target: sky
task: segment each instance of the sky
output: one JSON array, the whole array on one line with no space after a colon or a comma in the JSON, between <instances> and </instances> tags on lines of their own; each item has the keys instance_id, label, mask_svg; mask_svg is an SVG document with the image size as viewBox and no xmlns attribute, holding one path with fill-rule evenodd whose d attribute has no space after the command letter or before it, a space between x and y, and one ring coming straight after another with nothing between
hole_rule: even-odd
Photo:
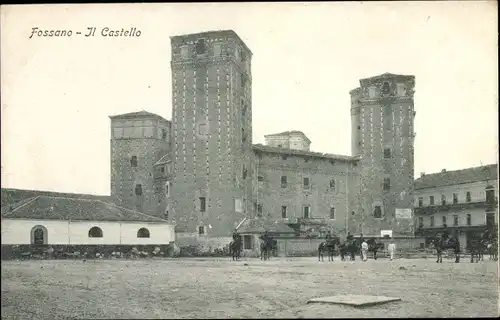
<instances>
[{"instance_id":1,"label":"sky","mask_svg":"<svg viewBox=\"0 0 500 320\"><path fill-rule=\"evenodd\" d=\"M312 151L351 155L350 102L349 91L359 86L359 80L388 72L415 76L415 133L415 175L496 163L498 154L498 82L497 1L428 2L264 3L31 5L1 7L1 187L107 195L110 191L110 115L146 110L171 119L170 36L224 29L233 29L252 51L253 143L264 143L264 135L289 130L301 130L310 138ZM119 29L135 27L142 35L134 38L77 37L76 31L85 33L87 27ZM73 37L29 37L33 28L73 30Z\"/></svg>"}]
</instances>

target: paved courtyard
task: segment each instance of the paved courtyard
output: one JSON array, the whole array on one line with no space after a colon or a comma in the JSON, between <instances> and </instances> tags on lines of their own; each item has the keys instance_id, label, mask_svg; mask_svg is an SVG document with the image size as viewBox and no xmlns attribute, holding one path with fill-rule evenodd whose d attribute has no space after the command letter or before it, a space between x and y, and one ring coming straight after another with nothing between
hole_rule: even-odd
<instances>
[{"instance_id":1,"label":"paved courtyard","mask_svg":"<svg viewBox=\"0 0 500 320\"><path fill-rule=\"evenodd\" d=\"M497 263L486 260L477 264L466 261L456 264L448 259L437 265L434 259L423 260L389 260L344 262L319 262L314 258L278 258L264 262L257 259L244 259L238 262L230 262L228 258L214 258L192 259L137 260L133 261L110 260L106 261L14 261L2 262L2 319L123 318L222 318L377 317L490 317L498 315L498 282ZM402 301L364 308L337 305L305 304L311 298L338 294L361 294L400 297Z\"/></svg>"}]
</instances>

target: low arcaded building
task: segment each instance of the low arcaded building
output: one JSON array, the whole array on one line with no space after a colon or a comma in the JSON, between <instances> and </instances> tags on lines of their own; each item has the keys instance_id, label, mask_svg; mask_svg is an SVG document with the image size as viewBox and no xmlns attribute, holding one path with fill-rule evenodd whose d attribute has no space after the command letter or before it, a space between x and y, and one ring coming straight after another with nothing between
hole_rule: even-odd
<instances>
[{"instance_id":1,"label":"low arcaded building","mask_svg":"<svg viewBox=\"0 0 500 320\"><path fill-rule=\"evenodd\" d=\"M1 223L1 235L2 245L150 245L168 245L175 241L174 226L163 219L143 214L134 210L128 209L105 202L101 200L77 198L70 198L42 195L27 199L10 205L2 210Z\"/></svg>"}]
</instances>

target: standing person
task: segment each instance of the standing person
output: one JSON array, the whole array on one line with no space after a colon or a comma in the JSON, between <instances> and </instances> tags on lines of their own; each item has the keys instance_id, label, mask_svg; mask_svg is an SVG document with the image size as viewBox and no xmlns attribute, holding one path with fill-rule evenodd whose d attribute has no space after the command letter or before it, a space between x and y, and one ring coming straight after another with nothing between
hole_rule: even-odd
<instances>
[{"instance_id":1,"label":"standing person","mask_svg":"<svg viewBox=\"0 0 500 320\"><path fill-rule=\"evenodd\" d=\"M390 244L388 246L388 251L390 255L390 260L392 261L394 258L394 256L396 248L395 244L393 239L391 239Z\"/></svg>"},{"instance_id":2,"label":"standing person","mask_svg":"<svg viewBox=\"0 0 500 320\"><path fill-rule=\"evenodd\" d=\"M367 261L368 246L367 242L363 240L361 247L362 259L363 261Z\"/></svg>"}]
</instances>

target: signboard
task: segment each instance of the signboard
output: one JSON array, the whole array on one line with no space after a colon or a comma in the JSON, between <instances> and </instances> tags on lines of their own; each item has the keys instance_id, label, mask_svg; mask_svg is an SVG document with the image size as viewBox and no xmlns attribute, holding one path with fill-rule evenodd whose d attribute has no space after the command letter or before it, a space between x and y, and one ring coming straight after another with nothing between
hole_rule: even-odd
<instances>
[{"instance_id":1,"label":"signboard","mask_svg":"<svg viewBox=\"0 0 500 320\"><path fill-rule=\"evenodd\" d=\"M410 209L395 209L395 213L396 219L412 219L413 217L413 211L410 207Z\"/></svg>"},{"instance_id":2,"label":"signboard","mask_svg":"<svg viewBox=\"0 0 500 320\"><path fill-rule=\"evenodd\" d=\"M392 237L392 230L383 230L379 231L381 232L381 237L387 236Z\"/></svg>"}]
</instances>

